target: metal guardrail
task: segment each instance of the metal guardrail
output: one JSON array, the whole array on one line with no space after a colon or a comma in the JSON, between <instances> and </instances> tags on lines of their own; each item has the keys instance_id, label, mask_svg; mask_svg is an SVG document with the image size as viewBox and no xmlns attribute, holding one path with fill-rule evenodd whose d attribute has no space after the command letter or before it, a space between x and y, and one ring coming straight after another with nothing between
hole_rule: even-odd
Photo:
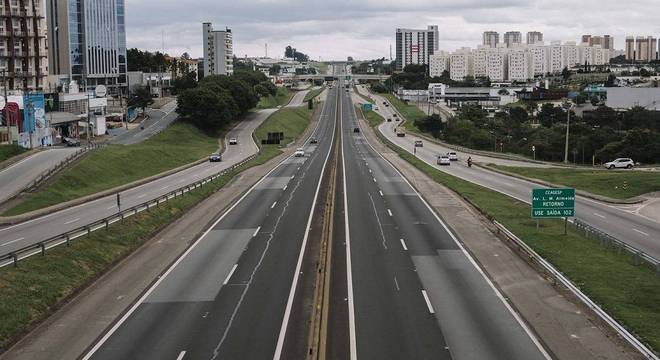
<instances>
[{"instance_id":1,"label":"metal guardrail","mask_svg":"<svg viewBox=\"0 0 660 360\"><path fill-rule=\"evenodd\" d=\"M37 178L24 187L21 191L22 192L34 190L50 177L64 168L84 154L92 150L100 148L105 146L105 144L100 144L92 143L82 148L69 156L63 160L55 166L46 170L36 177Z\"/></svg>"},{"instance_id":2,"label":"metal guardrail","mask_svg":"<svg viewBox=\"0 0 660 360\"><path fill-rule=\"evenodd\" d=\"M545 272L551 276L558 283L567 289L599 318L609 326L621 337L646 358L652 360L660 360L657 354L656 354L644 344L640 341L592 300L551 264L540 256L530 247L514 234L501 224L494 220L493 222L497 229L498 234L502 234L511 242L515 245L518 251L524 254L526 258L542 267Z\"/></svg>"},{"instance_id":3,"label":"metal guardrail","mask_svg":"<svg viewBox=\"0 0 660 360\"><path fill-rule=\"evenodd\" d=\"M258 152L240 162L215 174L176 189L158 197L126 209L112 215L90 223L72 230L4 254L0 254L0 268L12 264L17 267L19 261L37 254L45 255L47 250L66 243L67 247L71 241L80 237L88 235L92 232L103 228L107 228L109 225L146 210L147 211L168 201L184 195L192 190L199 188L210 183L218 178L239 167L258 156L260 152Z\"/></svg>"}]
</instances>

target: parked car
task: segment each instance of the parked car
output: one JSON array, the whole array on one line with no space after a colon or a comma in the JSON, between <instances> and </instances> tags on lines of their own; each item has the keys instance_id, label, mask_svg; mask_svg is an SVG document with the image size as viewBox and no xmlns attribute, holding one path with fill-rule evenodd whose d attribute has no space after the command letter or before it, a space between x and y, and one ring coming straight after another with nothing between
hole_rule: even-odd
<instances>
[{"instance_id":1,"label":"parked car","mask_svg":"<svg viewBox=\"0 0 660 360\"><path fill-rule=\"evenodd\" d=\"M437 159L437 164L440 165L451 165L451 160L450 162L449 156L445 155L439 155Z\"/></svg>"},{"instance_id":2,"label":"parked car","mask_svg":"<svg viewBox=\"0 0 660 360\"><path fill-rule=\"evenodd\" d=\"M613 161L605 163L604 166L605 168L609 169L622 168L632 169L635 165L633 160L629 158L618 158Z\"/></svg>"},{"instance_id":3,"label":"parked car","mask_svg":"<svg viewBox=\"0 0 660 360\"><path fill-rule=\"evenodd\" d=\"M317 138L313 137L311 137L309 143L312 144L317 144L318 142Z\"/></svg>"},{"instance_id":4,"label":"parked car","mask_svg":"<svg viewBox=\"0 0 660 360\"><path fill-rule=\"evenodd\" d=\"M64 137L63 139L62 137L62 141L66 146L73 147L80 146L80 140L76 138L74 138Z\"/></svg>"},{"instance_id":5,"label":"parked car","mask_svg":"<svg viewBox=\"0 0 660 360\"><path fill-rule=\"evenodd\" d=\"M237 145L238 143L238 142L237 138L233 137L229 139L229 145Z\"/></svg>"},{"instance_id":6,"label":"parked car","mask_svg":"<svg viewBox=\"0 0 660 360\"><path fill-rule=\"evenodd\" d=\"M294 154L295 157L303 157L305 156L305 152L303 148L297 148L297 149Z\"/></svg>"},{"instance_id":7,"label":"parked car","mask_svg":"<svg viewBox=\"0 0 660 360\"><path fill-rule=\"evenodd\" d=\"M448 156L451 162L452 161L458 161L458 157L456 152L450 152L449 151Z\"/></svg>"},{"instance_id":8,"label":"parked car","mask_svg":"<svg viewBox=\"0 0 660 360\"><path fill-rule=\"evenodd\" d=\"M423 141L421 140L417 140L414 142L414 146L417 147L423 147Z\"/></svg>"},{"instance_id":9,"label":"parked car","mask_svg":"<svg viewBox=\"0 0 660 360\"><path fill-rule=\"evenodd\" d=\"M213 152L209 157L209 162L218 162L222 161L222 157L220 153L218 152Z\"/></svg>"}]
</instances>

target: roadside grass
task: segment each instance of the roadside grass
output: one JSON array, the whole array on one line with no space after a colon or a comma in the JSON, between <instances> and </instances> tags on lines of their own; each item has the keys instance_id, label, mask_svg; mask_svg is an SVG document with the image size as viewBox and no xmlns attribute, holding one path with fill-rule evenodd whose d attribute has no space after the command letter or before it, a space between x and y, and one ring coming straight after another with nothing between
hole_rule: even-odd
<instances>
[{"instance_id":1,"label":"roadside grass","mask_svg":"<svg viewBox=\"0 0 660 360\"><path fill-rule=\"evenodd\" d=\"M12 144L11 145L7 144L2 144L4 145L0 145L0 163L10 158L21 154L27 151L29 150L20 146Z\"/></svg>"},{"instance_id":2,"label":"roadside grass","mask_svg":"<svg viewBox=\"0 0 660 360\"><path fill-rule=\"evenodd\" d=\"M326 87L322 87L317 89L311 90L307 93L303 100L305 103L321 94L325 88Z\"/></svg>"},{"instance_id":3,"label":"roadside grass","mask_svg":"<svg viewBox=\"0 0 660 360\"><path fill-rule=\"evenodd\" d=\"M288 103L293 95L293 93L288 89L284 87L278 87L276 96L269 95L268 97L262 97L259 101L256 107L258 109L276 108L278 106L282 106Z\"/></svg>"},{"instance_id":4,"label":"roadside grass","mask_svg":"<svg viewBox=\"0 0 660 360\"><path fill-rule=\"evenodd\" d=\"M26 196L15 206L7 211L4 215L17 215L95 193L151 176L199 160L218 149L218 139L199 130L195 126L182 122L175 122L159 134L141 143L130 145L111 145L93 152L54 178L53 182Z\"/></svg>"},{"instance_id":5,"label":"roadside grass","mask_svg":"<svg viewBox=\"0 0 660 360\"><path fill-rule=\"evenodd\" d=\"M549 182L554 184L572 187L595 194L617 199L625 199L653 192L660 191L660 175L653 172L622 170L612 170L596 169L590 170L559 168L539 168L513 167L494 165L488 165L495 168L520 175L525 177L538 179ZM623 189L624 182L627 182L627 189Z\"/></svg>"},{"instance_id":6,"label":"roadside grass","mask_svg":"<svg viewBox=\"0 0 660 360\"><path fill-rule=\"evenodd\" d=\"M299 137L305 130L310 123L313 112L306 105L301 107L283 107L274 113L260 126L256 129L255 134L256 142L261 144L261 140L266 139L269 132L284 132L284 138L281 145L259 145L263 148L274 147L284 147Z\"/></svg>"},{"instance_id":7,"label":"roadside grass","mask_svg":"<svg viewBox=\"0 0 660 360\"><path fill-rule=\"evenodd\" d=\"M400 114L407 120L404 124L405 129L408 131L422 133L415 125L415 121L419 120L423 120L427 115L416 106L407 104L392 94L380 94L383 96L389 101L391 105L395 107Z\"/></svg>"},{"instance_id":8,"label":"roadside grass","mask_svg":"<svg viewBox=\"0 0 660 360\"><path fill-rule=\"evenodd\" d=\"M117 223L110 225L108 229L93 232L87 237L72 241L70 246L59 246L47 251L46 256L34 256L20 262L17 268L9 266L0 269L0 338L0 353L38 322L44 319L62 305L66 300L96 279L111 266L134 251L159 231L206 198L227 184L234 176L251 167L263 164L282 153L277 148L267 148L262 150L256 158L218 178L209 185L193 190L186 195L170 201L148 212L143 212L125 219L123 224Z\"/></svg>"},{"instance_id":9,"label":"roadside grass","mask_svg":"<svg viewBox=\"0 0 660 360\"><path fill-rule=\"evenodd\" d=\"M657 351L660 347L660 308L657 304L660 300L660 276L655 269L645 264L636 265L632 255L606 247L593 238L587 238L570 227L566 236L562 235L564 227L563 220L545 220L541 222L540 230L536 231L536 222L530 219L530 206L507 196L442 172L388 141L379 131L375 130L380 140L403 158L437 182L446 186L476 206L484 215L501 223L557 268L595 302L644 342Z\"/></svg>"}]
</instances>

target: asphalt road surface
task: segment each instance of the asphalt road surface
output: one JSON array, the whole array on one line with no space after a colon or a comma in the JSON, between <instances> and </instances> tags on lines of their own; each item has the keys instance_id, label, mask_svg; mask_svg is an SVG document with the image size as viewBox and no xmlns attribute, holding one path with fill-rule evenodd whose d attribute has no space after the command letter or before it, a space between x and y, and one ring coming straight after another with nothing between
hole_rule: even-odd
<instances>
[{"instance_id":1,"label":"asphalt road surface","mask_svg":"<svg viewBox=\"0 0 660 360\"><path fill-rule=\"evenodd\" d=\"M352 303L350 330L352 337L351 358L378 359L543 359L548 356L450 231L395 168L380 156L367 142L361 132L353 132L357 125L355 110L348 93L342 90L342 146L345 166L347 246L348 250L349 298Z\"/></svg>"},{"instance_id":2,"label":"asphalt road surface","mask_svg":"<svg viewBox=\"0 0 660 360\"><path fill-rule=\"evenodd\" d=\"M75 147L54 147L47 150L38 152L0 171L0 203L5 201L16 195L38 177L42 173L54 167L81 148Z\"/></svg>"},{"instance_id":3,"label":"asphalt road surface","mask_svg":"<svg viewBox=\"0 0 660 360\"><path fill-rule=\"evenodd\" d=\"M171 101L163 106L161 109L151 109L146 111L149 117L140 124L145 127L141 130L139 126L130 130L126 130L113 137L112 142L127 145L133 144L141 142L162 131L178 118L178 114L175 112L177 105L177 101Z\"/></svg>"},{"instance_id":4,"label":"asphalt road surface","mask_svg":"<svg viewBox=\"0 0 660 360\"><path fill-rule=\"evenodd\" d=\"M228 168L237 163L256 153L258 149L252 138L252 133L274 110L261 110L250 115L227 134L227 138L234 137L238 138L239 143L235 145L228 145L223 154L223 162L206 162L128 190L121 192L121 202L123 208L128 208L145 202L163 195L177 188L190 184ZM116 195L111 195L93 201L69 208L12 226L0 229L0 254L6 254L23 247L40 242L53 236L67 232L111 215L117 212Z\"/></svg>"},{"instance_id":5,"label":"asphalt road surface","mask_svg":"<svg viewBox=\"0 0 660 360\"><path fill-rule=\"evenodd\" d=\"M409 133L404 137L397 137L394 130L398 123L393 121L380 124L379 129L386 138L403 149L411 153L416 153L417 157L425 161L435 167L452 175L507 195L524 202L531 202L531 189L544 187L538 184L490 171L477 166L467 167L466 160L467 154L459 154L459 161L453 163L449 166L440 166L436 164L437 156L454 150L423 140L423 147L414 148L414 142L421 139ZM583 197L576 196L576 214L578 219L638 249L643 251L656 258L660 258L660 224L646 217L623 210L615 206ZM392 117L394 109L382 105L383 97L372 95L378 101L379 107L378 113L385 118ZM473 156L474 160L489 163L502 161L498 159Z\"/></svg>"},{"instance_id":6,"label":"asphalt road surface","mask_svg":"<svg viewBox=\"0 0 660 360\"><path fill-rule=\"evenodd\" d=\"M99 342L94 345L84 359L276 359L284 341L292 299L290 292L298 277L298 265L306 245L307 233L323 170L329 156L335 126L336 92L332 92L325 103L314 135L320 143L305 145L306 157L289 157L269 173L224 214L166 272Z\"/></svg>"},{"instance_id":7,"label":"asphalt road surface","mask_svg":"<svg viewBox=\"0 0 660 360\"><path fill-rule=\"evenodd\" d=\"M287 107L299 107L304 105L303 101L305 97L310 90L304 90L296 92L290 101L286 106Z\"/></svg>"}]
</instances>

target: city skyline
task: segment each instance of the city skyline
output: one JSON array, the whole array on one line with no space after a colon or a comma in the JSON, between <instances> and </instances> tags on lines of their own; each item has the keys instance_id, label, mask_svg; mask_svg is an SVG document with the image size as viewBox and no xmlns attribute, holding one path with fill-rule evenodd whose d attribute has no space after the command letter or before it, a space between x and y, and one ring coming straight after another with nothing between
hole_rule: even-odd
<instances>
[{"instance_id":1,"label":"city skyline","mask_svg":"<svg viewBox=\"0 0 660 360\"><path fill-rule=\"evenodd\" d=\"M473 47L481 43L483 31L494 30L503 34L508 31L539 31L545 34L544 41L579 41L583 34L611 34L615 39L615 49L624 49L626 36L660 36L660 30L657 26L652 12L643 11L655 5L651 0L630 1L625 11L591 1L581 3L540 1L533 4L516 0L501 2L496 5L484 1L474 0L459 5L446 1L417 0L411 3L361 1L357 2L341 2L339 7L315 1L297 1L267 2L247 1L227 7L225 2L204 2L192 9L181 2L148 0L128 0L127 5L127 36L128 46L154 51L163 49L172 56L187 52L195 57L202 57L199 26L203 22L213 22L218 27L231 27L234 33L234 51L237 56L265 56L265 43L270 57L282 57L285 46L290 44L317 60L341 60L350 55L357 59L389 58L389 47L395 45L393 34L397 28L423 28L428 24L438 24L440 28L439 50L451 51L466 46ZM636 18L633 25L625 24L624 18ZM153 15L145 18L145 12ZM325 46L330 41L334 46Z\"/></svg>"}]
</instances>

